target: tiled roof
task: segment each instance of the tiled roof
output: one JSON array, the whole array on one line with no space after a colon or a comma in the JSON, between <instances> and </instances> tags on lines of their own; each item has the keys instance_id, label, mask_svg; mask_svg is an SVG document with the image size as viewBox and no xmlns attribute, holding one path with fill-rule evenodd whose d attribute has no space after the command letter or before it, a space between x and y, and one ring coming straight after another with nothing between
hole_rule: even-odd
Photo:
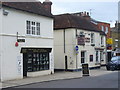
<instances>
[{"instance_id":1,"label":"tiled roof","mask_svg":"<svg viewBox=\"0 0 120 90\"><path fill-rule=\"evenodd\" d=\"M101 32L102 35L103 33L103 32L99 30L98 29L94 24L80 16L76 16L71 14L63 14L59 15L54 15L54 30L65 29L70 28L74 28L86 30L90 31Z\"/></svg>"},{"instance_id":2,"label":"tiled roof","mask_svg":"<svg viewBox=\"0 0 120 90\"><path fill-rule=\"evenodd\" d=\"M53 18L53 15L49 12L46 10L45 9L41 2L37 2L39 1L35 2L2 2L2 6L5 7L3 6L7 7L12 8L19 10L26 11L27 12L36 14L48 17Z\"/></svg>"}]
</instances>

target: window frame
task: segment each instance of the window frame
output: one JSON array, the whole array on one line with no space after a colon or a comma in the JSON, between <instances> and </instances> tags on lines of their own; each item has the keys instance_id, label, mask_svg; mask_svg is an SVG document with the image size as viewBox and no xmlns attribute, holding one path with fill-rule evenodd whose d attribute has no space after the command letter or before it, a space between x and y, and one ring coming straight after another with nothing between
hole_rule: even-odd
<instances>
[{"instance_id":1,"label":"window frame","mask_svg":"<svg viewBox=\"0 0 120 90\"><path fill-rule=\"evenodd\" d=\"M28 59L28 61L27 61L27 72L36 72L37 71L49 70L50 69L50 66L49 66L50 65L49 53L29 53L28 55L31 54L31 58ZM31 63L28 63L28 62L30 62L30 60L31 60ZM43 57L44 57L44 60ZM30 64L30 67L29 64ZM29 60L29 59L31 59ZM28 69L28 68L30 68ZM44 57L45 56L45 57ZM29 67L28 67L29 66Z\"/></svg>"},{"instance_id":2,"label":"window frame","mask_svg":"<svg viewBox=\"0 0 120 90\"><path fill-rule=\"evenodd\" d=\"M104 33L105 32L104 27L102 24L101 29Z\"/></svg>"},{"instance_id":3,"label":"window frame","mask_svg":"<svg viewBox=\"0 0 120 90\"><path fill-rule=\"evenodd\" d=\"M37 21L30 21L30 20L26 20L26 35L30 35L30 36L40 36L41 34L40 32L41 32L41 25L40 22L37 22ZM30 25L28 25L28 22L30 22ZM39 29L39 31L38 30ZM28 32L28 31L30 31ZM38 24L39 24L39 25ZM37 26L38 25L38 26ZM29 28L28 27L29 27ZM30 33L29 32L30 32Z\"/></svg>"},{"instance_id":4,"label":"window frame","mask_svg":"<svg viewBox=\"0 0 120 90\"><path fill-rule=\"evenodd\" d=\"M93 33L91 33L91 44L95 44L95 34Z\"/></svg>"},{"instance_id":5,"label":"window frame","mask_svg":"<svg viewBox=\"0 0 120 90\"><path fill-rule=\"evenodd\" d=\"M101 36L101 45L104 45L104 38L105 37Z\"/></svg>"},{"instance_id":6,"label":"window frame","mask_svg":"<svg viewBox=\"0 0 120 90\"><path fill-rule=\"evenodd\" d=\"M96 62L99 62L99 51L96 51Z\"/></svg>"},{"instance_id":7,"label":"window frame","mask_svg":"<svg viewBox=\"0 0 120 90\"><path fill-rule=\"evenodd\" d=\"M86 57L86 51L81 51L81 62L82 64L85 63ZM82 54L83 53L85 54ZM83 55L83 56L82 57L82 55Z\"/></svg>"}]
</instances>

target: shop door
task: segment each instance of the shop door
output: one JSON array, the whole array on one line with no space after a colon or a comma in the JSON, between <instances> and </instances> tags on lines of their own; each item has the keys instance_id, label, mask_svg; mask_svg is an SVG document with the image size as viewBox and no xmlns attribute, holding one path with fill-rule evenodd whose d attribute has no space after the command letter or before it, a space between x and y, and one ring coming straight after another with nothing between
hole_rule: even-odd
<instances>
[{"instance_id":1,"label":"shop door","mask_svg":"<svg viewBox=\"0 0 120 90\"><path fill-rule=\"evenodd\" d=\"M66 72L68 68L67 63L67 56L65 56L65 70Z\"/></svg>"}]
</instances>

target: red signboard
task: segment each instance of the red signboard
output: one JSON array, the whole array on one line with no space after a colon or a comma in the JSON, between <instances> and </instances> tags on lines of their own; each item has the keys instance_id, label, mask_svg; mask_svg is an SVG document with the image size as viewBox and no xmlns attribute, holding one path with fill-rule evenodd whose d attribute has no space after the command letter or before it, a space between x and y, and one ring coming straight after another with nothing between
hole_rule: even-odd
<instances>
[{"instance_id":1,"label":"red signboard","mask_svg":"<svg viewBox=\"0 0 120 90\"><path fill-rule=\"evenodd\" d=\"M77 38L78 44L79 45L85 45L85 37L83 36L81 36Z\"/></svg>"}]
</instances>

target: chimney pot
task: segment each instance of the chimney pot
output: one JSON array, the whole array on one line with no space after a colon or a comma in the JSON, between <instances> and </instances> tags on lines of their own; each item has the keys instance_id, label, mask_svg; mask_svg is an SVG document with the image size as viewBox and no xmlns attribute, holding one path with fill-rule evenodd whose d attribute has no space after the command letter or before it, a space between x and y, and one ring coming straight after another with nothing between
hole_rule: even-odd
<instances>
[{"instance_id":1,"label":"chimney pot","mask_svg":"<svg viewBox=\"0 0 120 90\"><path fill-rule=\"evenodd\" d=\"M89 12L87 12L87 16L89 16Z\"/></svg>"}]
</instances>

